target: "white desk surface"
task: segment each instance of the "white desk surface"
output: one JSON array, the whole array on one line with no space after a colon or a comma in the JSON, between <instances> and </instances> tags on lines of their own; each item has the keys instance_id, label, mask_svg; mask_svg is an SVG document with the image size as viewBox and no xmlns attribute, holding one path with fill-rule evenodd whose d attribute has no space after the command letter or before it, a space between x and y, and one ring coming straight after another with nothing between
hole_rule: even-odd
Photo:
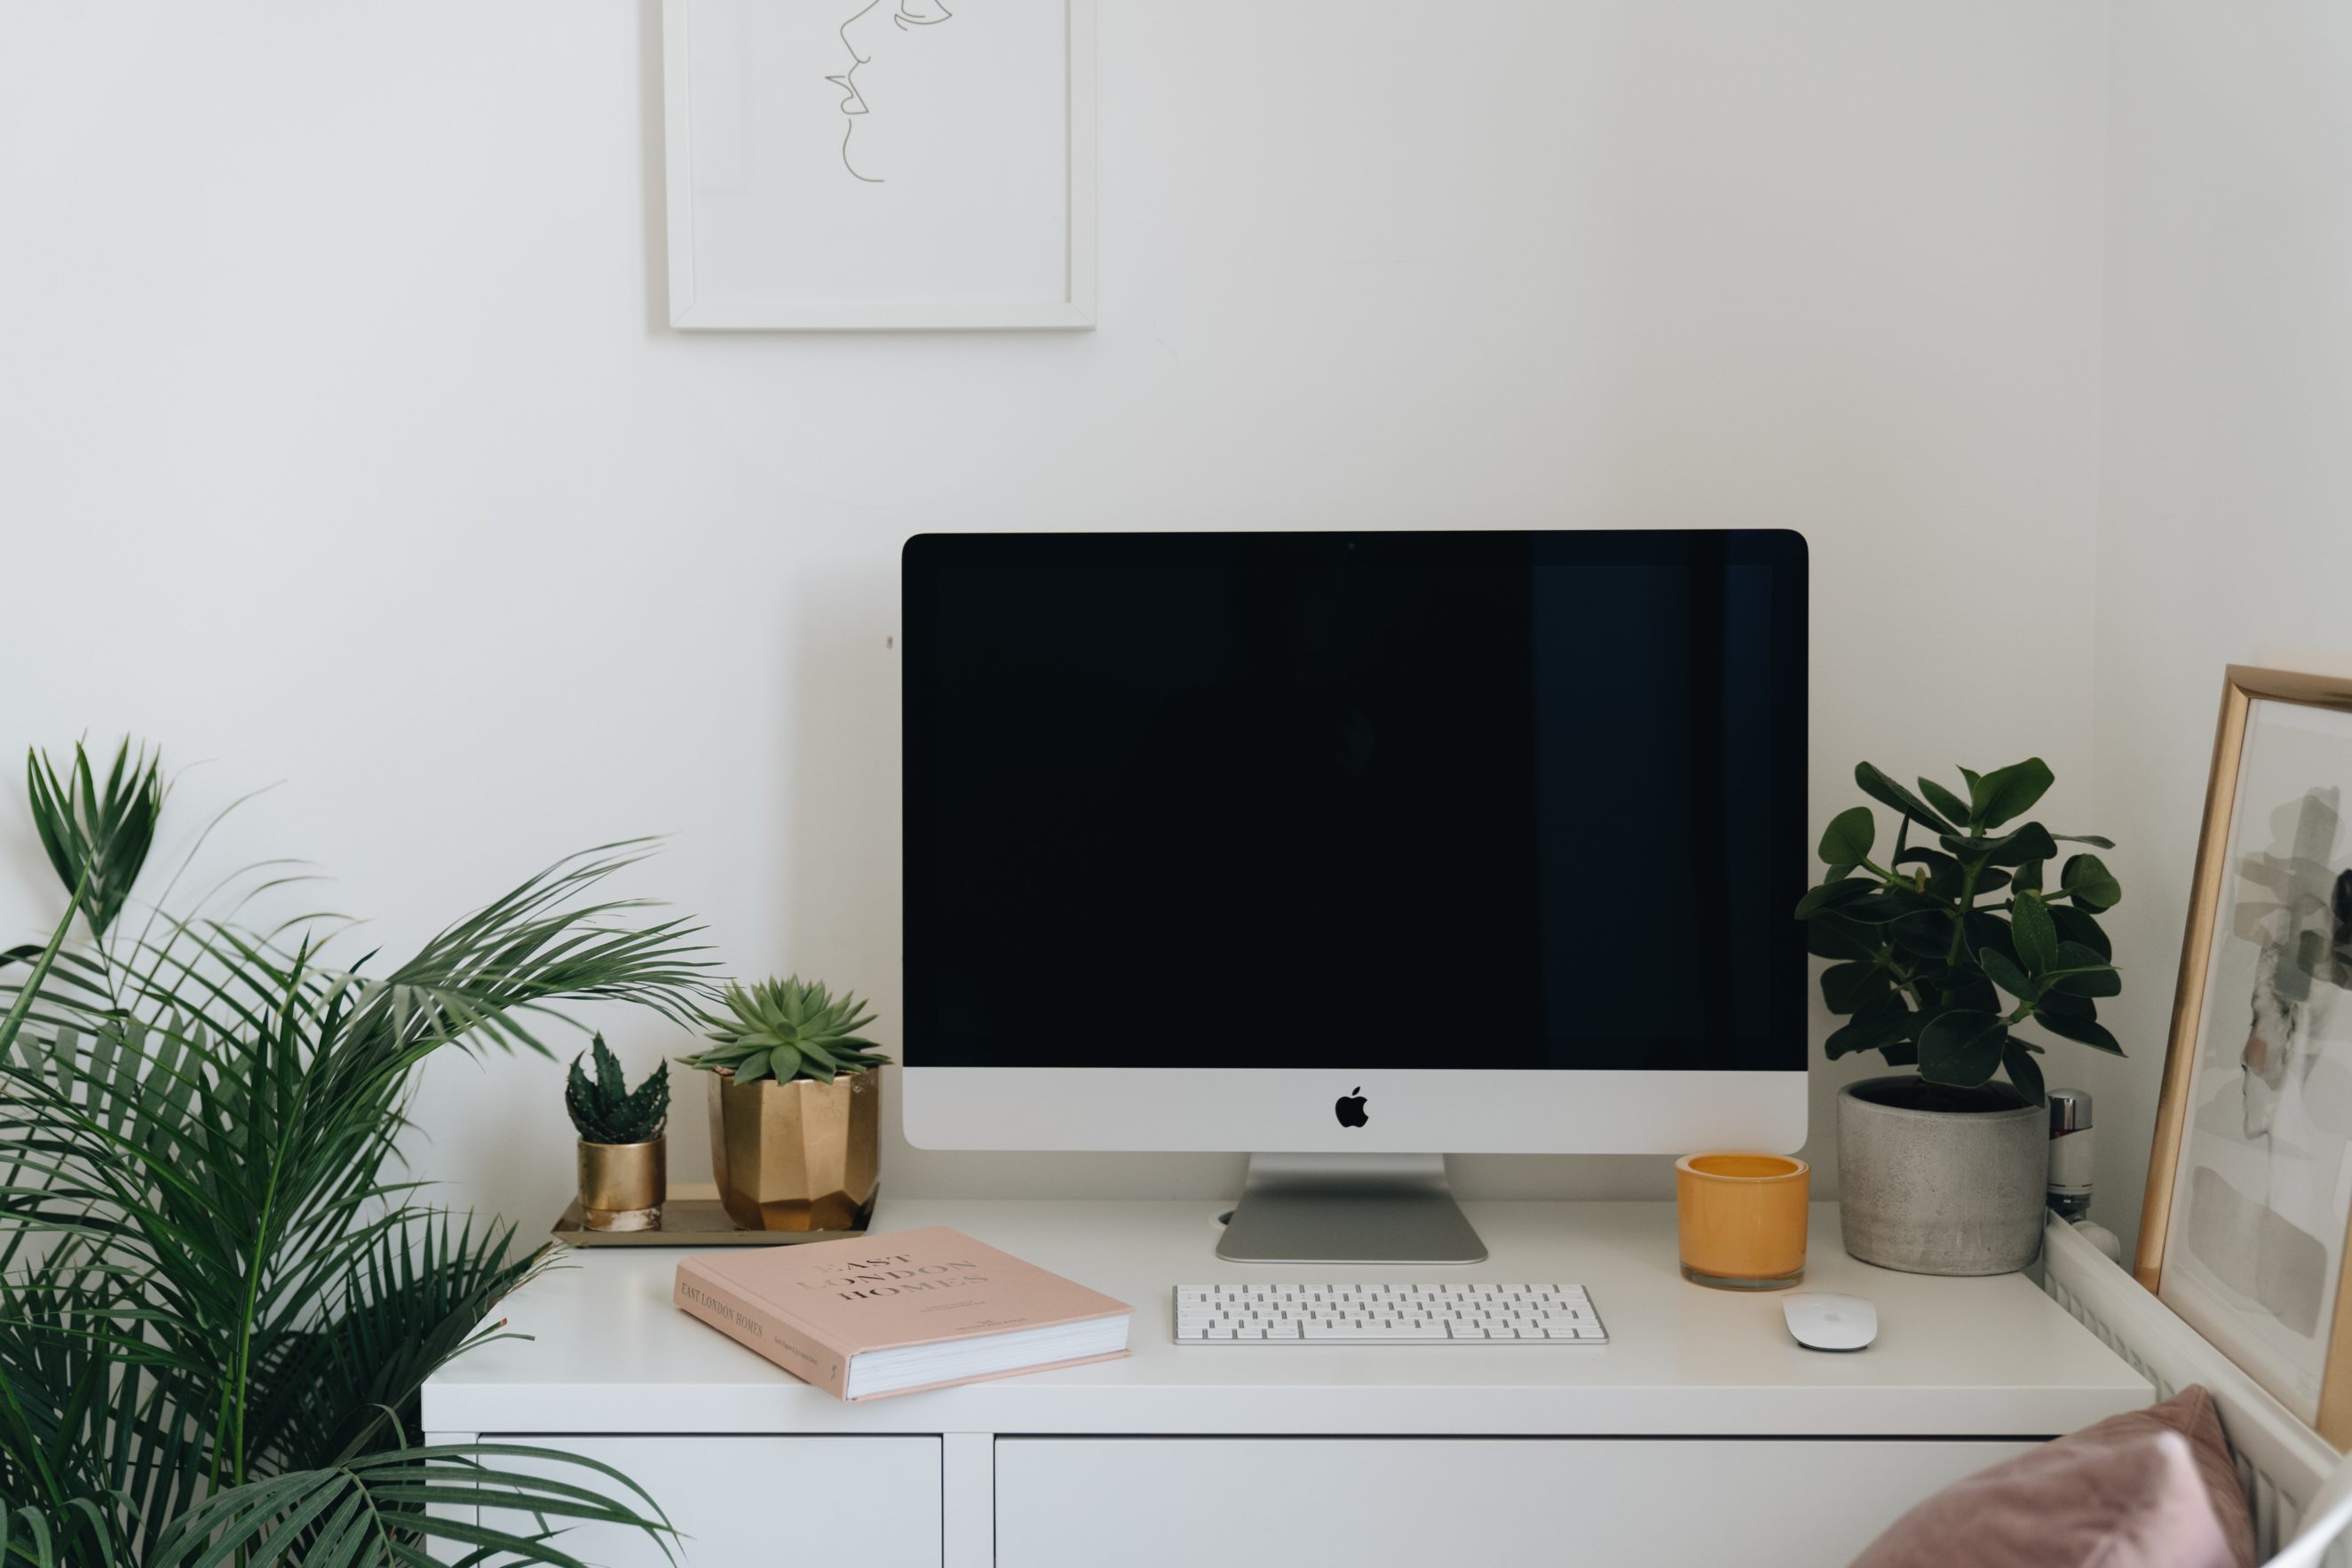
<instances>
[{"instance_id":1,"label":"white desk surface","mask_svg":"<svg viewBox=\"0 0 2352 1568\"><path fill-rule=\"evenodd\" d=\"M1814 1205L1804 1288L1865 1294L1877 1303L1881 1334L1869 1350L1843 1355L1802 1350L1786 1333L1778 1294L1710 1290L1679 1278L1672 1203L1473 1203L1465 1205L1493 1256L1470 1267L1244 1266L1213 1257L1220 1202L1007 1201L885 1198L876 1231L945 1223L1135 1306L1130 1359L852 1405L809 1387L671 1306L677 1249L583 1250L504 1304L509 1330L536 1338L495 1342L461 1357L425 1386L423 1424L434 1434L754 1433L1007 1433L1708 1436L2053 1436L2152 1401L2149 1384L2021 1275L1943 1279L1876 1269L1843 1252L1834 1205ZM1180 1283L1286 1279L1574 1282L1587 1286L1612 1337L1608 1345L1173 1345L1170 1289Z\"/></svg>"}]
</instances>

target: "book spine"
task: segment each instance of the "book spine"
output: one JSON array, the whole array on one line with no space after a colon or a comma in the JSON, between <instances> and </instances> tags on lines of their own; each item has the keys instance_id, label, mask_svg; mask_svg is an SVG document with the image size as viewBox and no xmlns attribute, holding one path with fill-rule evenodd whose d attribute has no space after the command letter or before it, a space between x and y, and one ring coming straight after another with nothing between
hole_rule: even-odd
<instances>
[{"instance_id":1,"label":"book spine","mask_svg":"<svg viewBox=\"0 0 2352 1568\"><path fill-rule=\"evenodd\" d=\"M791 1373L840 1398L845 1398L848 1356L791 1322L765 1304L712 1279L689 1265L679 1266L673 1299L677 1308L712 1326Z\"/></svg>"}]
</instances>

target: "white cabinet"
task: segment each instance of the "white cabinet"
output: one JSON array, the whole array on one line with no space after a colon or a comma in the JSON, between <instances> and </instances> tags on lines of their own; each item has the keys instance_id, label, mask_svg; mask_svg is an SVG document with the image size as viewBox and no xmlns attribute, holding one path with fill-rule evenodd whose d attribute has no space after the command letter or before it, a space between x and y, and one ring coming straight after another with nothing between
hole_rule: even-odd
<instances>
[{"instance_id":1,"label":"white cabinet","mask_svg":"<svg viewBox=\"0 0 2352 1568\"><path fill-rule=\"evenodd\" d=\"M680 1533L676 1561L679 1568L789 1568L821 1563L856 1563L860 1568L941 1568L941 1440L936 1436L538 1436L520 1435L496 1439L572 1452L619 1469L652 1495ZM604 1525L568 1530L560 1541L564 1552L604 1568L669 1568L661 1546L641 1533ZM580 1485L611 1485L595 1472L549 1466L548 1472ZM523 1532L529 1521L508 1517L500 1527Z\"/></svg>"},{"instance_id":2,"label":"white cabinet","mask_svg":"<svg viewBox=\"0 0 2352 1568\"><path fill-rule=\"evenodd\" d=\"M1213 1257L1218 1203L885 1199L875 1230L947 1224L1136 1306L1129 1358L896 1398L847 1404L793 1378L672 1304L677 1254L635 1247L584 1253L500 1304L511 1329L436 1373L423 1394L426 1433L569 1446L644 1482L674 1515L688 1568L1296 1568L1509 1564L1772 1568L1843 1563L1904 1509L1959 1476L2152 1399L2148 1383L2022 1276L1939 1279L1874 1269L1843 1253L1834 1207L1815 1207L1807 1286L1874 1298L1881 1335L1866 1352L1825 1356L1791 1341L1778 1300L1696 1287L1680 1279L1673 1204L1475 1203L1469 1210L1493 1256L1454 1279L1574 1281L1587 1285L1612 1334L1606 1347L1197 1346L1171 1340L1171 1287L1235 1275ZM623 1532L581 1532L565 1544L586 1562L652 1568L660 1553ZM1317 1279L1413 1278L1328 1266Z\"/></svg>"},{"instance_id":3,"label":"white cabinet","mask_svg":"<svg viewBox=\"0 0 2352 1568\"><path fill-rule=\"evenodd\" d=\"M1297 1568L1297 1564L1346 1563L1352 1568L1423 1568L1441 1563L1590 1564L1616 1568L1737 1562L1743 1568L1814 1568L1848 1560L1906 1507L1955 1479L2032 1447L2011 1441L1160 1438L1002 1438L996 1446L996 1568Z\"/></svg>"}]
</instances>

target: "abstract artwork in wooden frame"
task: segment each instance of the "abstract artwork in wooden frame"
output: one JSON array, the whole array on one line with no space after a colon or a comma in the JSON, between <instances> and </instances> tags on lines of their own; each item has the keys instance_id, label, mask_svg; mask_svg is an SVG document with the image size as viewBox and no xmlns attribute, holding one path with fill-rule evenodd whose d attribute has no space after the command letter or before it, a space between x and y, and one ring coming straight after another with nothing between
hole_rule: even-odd
<instances>
[{"instance_id":1,"label":"abstract artwork in wooden frame","mask_svg":"<svg viewBox=\"0 0 2352 1568\"><path fill-rule=\"evenodd\" d=\"M2141 1282L2294 1413L2341 1448L2352 1445L2352 1298L2347 1298L2347 1242L2352 1228L2352 679L2232 666L2227 671L2192 888L2135 1272Z\"/></svg>"}]
</instances>

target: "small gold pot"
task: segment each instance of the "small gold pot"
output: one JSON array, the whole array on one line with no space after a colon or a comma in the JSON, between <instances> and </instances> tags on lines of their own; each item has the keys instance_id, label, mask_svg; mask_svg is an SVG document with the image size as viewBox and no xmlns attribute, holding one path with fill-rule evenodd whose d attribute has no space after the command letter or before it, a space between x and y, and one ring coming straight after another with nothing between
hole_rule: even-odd
<instances>
[{"instance_id":1,"label":"small gold pot","mask_svg":"<svg viewBox=\"0 0 2352 1568\"><path fill-rule=\"evenodd\" d=\"M666 1194L666 1137L631 1144L602 1144L582 1140L578 1145L579 1194L585 1228L593 1231L633 1231L657 1227Z\"/></svg>"},{"instance_id":2,"label":"small gold pot","mask_svg":"<svg viewBox=\"0 0 2352 1568\"><path fill-rule=\"evenodd\" d=\"M767 1078L739 1086L731 1071L720 1069L709 1074L709 1107L714 1173L722 1205L737 1228L786 1231L862 1229L870 1215L878 1184L879 1072L840 1074L828 1082L799 1079L784 1084Z\"/></svg>"}]
</instances>

